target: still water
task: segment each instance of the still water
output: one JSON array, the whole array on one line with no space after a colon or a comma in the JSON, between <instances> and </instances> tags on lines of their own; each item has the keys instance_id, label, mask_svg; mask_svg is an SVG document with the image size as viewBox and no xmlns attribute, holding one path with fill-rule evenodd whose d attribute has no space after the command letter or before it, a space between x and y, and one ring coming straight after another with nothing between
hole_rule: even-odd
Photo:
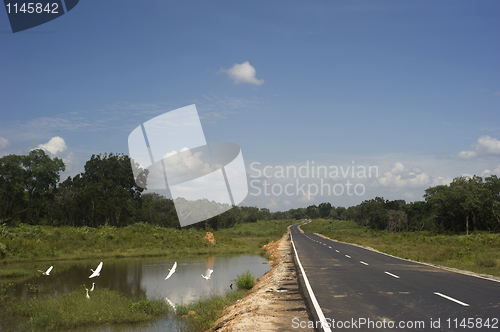
<instances>
[{"instance_id":1,"label":"still water","mask_svg":"<svg viewBox=\"0 0 500 332\"><path fill-rule=\"evenodd\" d=\"M88 278L91 273L90 269L96 269L100 260L65 262L53 262L54 267L49 276L42 275L15 285L16 295L25 298L30 296L29 287L36 287L39 294L54 294L55 296L86 287L90 289L95 281L95 289L106 288L119 291L135 298L161 299L169 301L175 305L192 303L202 298L212 295L223 295L230 290L230 285L235 283L237 276L242 274L249 270L256 279L272 268L263 257L252 255L243 255L241 256L231 256L195 258L147 258L125 259L104 259L100 276L92 279ZM79 329L78 331L92 332L139 331L149 332L158 331L178 331L183 329L175 320L166 317L153 322L148 326L126 326L86 329ZM165 280L175 261L178 265L175 272L169 279ZM210 280L205 280L201 275L206 275L207 268L213 270ZM52 264L48 264L36 269L45 270Z\"/></svg>"}]
</instances>

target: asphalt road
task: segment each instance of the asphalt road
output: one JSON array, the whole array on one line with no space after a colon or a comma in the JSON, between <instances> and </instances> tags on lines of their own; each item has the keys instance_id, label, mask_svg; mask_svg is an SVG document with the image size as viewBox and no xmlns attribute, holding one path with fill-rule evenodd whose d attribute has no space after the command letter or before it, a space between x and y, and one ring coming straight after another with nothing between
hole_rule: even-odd
<instances>
[{"instance_id":1,"label":"asphalt road","mask_svg":"<svg viewBox=\"0 0 500 332\"><path fill-rule=\"evenodd\" d=\"M300 329L300 324L315 324L319 331L500 331L500 282L493 281L449 271L401 259L356 246L330 240L314 234L300 232L295 224L291 229L292 239L302 270L299 265L305 295L308 300L313 317L311 322L296 322L295 326ZM311 292L308 291L304 278L309 282ZM324 320L324 325L315 322Z\"/></svg>"}]
</instances>

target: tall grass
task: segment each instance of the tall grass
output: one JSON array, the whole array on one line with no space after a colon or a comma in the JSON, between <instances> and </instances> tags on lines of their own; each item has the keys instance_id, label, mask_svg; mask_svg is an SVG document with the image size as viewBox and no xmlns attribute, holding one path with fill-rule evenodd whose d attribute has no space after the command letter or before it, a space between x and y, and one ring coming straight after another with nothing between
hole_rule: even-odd
<instances>
[{"instance_id":1,"label":"tall grass","mask_svg":"<svg viewBox=\"0 0 500 332\"><path fill-rule=\"evenodd\" d=\"M135 302L115 291L103 289L92 292L90 299L86 299L85 290L79 290L64 294L57 298L53 296L35 297L28 300L19 300L6 304L4 309L11 318L17 318L21 321L29 322L29 327L36 330L43 330L66 329L79 327L121 323L135 323L149 320L160 315L166 314L169 309L169 305L160 300L142 300Z\"/></svg>"},{"instance_id":2,"label":"tall grass","mask_svg":"<svg viewBox=\"0 0 500 332\"><path fill-rule=\"evenodd\" d=\"M191 304L178 306L176 312L178 317L180 317L186 324L187 328L191 331L204 331L212 326L221 315L225 307L229 306L238 300L244 298L245 294L244 290L238 290L227 293L225 296L212 296L206 299L201 300Z\"/></svg>"},{"instance_id":3,"label":"tall grass","mask_svg":"<svg viewBox=\"0 0 500 332\"><path fill-rule=\"evenodd\" d=\"M390 233L386 231L377 231L357 224L351 221L336 221L316 219L300 228L306 232L316 232L336 240L368 246L392 255L417 261L424 262L491 275L500 276L500 234L485 232L475 232L468 235L446 234L439 234L426 231Z\"/></svg>"},{"instance_id":4,"label":"tall grass","mask_svg":"<svg viewBox=\"0 0 500 332\"><path fill-rule=\"evenodd\" d=\"M287 226L295 222L291 220L278 221L259 221L255 223L239 224L232 228L213 231L217 244L213 245L207 244L203 239L207 230L183 229L164 228L142 223L120 228L108 226L102 226L97 228L64 226L60 227L44 226L33 226L22 224L17 227L8 227L0 224L0 243L3 249L0 261L21 261L67 259L81 259L99 257L160 256L170 254L196 255L203 254L226 254L245 253L258 251L260 247L270 241L279 239L286 231Z\"/></svg>"}]
</instances>

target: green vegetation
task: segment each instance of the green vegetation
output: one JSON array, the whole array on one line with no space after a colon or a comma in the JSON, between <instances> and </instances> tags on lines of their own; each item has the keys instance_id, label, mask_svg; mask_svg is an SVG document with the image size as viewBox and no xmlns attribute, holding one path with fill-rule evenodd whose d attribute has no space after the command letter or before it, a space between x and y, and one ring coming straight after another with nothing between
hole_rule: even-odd
<instances>
[{"instance_id":1,"label":"green vegetation","mask_svg":"<svg viewBox=\"0 0 500 332\"><path fill-rule=\"evenodd\" d=\"M225 296L213 296L185 306L177 306L177 315L186 322L189 329L193 331L203 331L211 327L220 316L222 313L225 307L229 306L238 300L244 298L245 294L244 290L238 290L227 293Z\"/></svg>"},{"instance_id":2,"label":"green vegetation","mask_svg":"<svg viewBox=\"0 0 500 332\"><path fill-rule=\"evenodd\" d=\"M392 233L386 230L374 230L367 226L362 226L352 221L315 219L311 223L301 226L302 231L319 233L332 239L344 242L353 243L374 248L380 251L400 257L417 261L424 262L491 275L500 276L500 235L482 231L470 233L469 235L445 234L426 231L404 232Z\"/></svg>"},{"instance_id":3,"label":"green vegetation","mask_svg":"<svg viewBox=\"0 0 500 332\"><path fill-rule=\"evenodd\" d=\"M92 292L90 300L86 298L86 293L84 289L64 294L57 298L53 296L35 297L28 300L14 300L1 305L8 316L28 323L30 328L36 330L43 330L66 329L87 326L93 326L118 323L135 323L149 320L167 313L169 309L168 304L160 300L142 300L135 302L117 292L105 289Z\"/></svg>"},{"instance_id":4,"label":"green vegetation","mask_svg":"<svg viewBox=\"0 0 500 332\"><path fill-rule=\"evenodd\" d=\"M249 270L247 270L244 274L240 275L237 275L237 278L236 285L238 289L247 290L248 290L252 289L255 284L255 279L253 275L251 274Z\"/></svg>"},{"instance_id":5,"label":"green vegetation","mask_svg":"<svg viewBox=\"0 0 500 332\"><path fill-rule=\"evenodd\" d=\"M174 254L190 255L211 254L264 253L260 247L270 241L277 241L286 231L287 227L296 221L291 220L273 221L262 220L254 223L240 224L230 228L212 232L218 244L212 245L203 240L207 230L199 230L192 228L177 229L173 228L167 228L140 223L124 227L102 226L94 228L88 227L70 227L34 226L22 224L16 227L9 227L5 225L0 225L0 241L5 247L5 255L0 260L4 262L25 261L35 260L39 262L44 260L83 259L102 257L158 256ZM23 275L22 271L9 270L7 265L0 273L0 278L4 276Z\"/></svg>"}]
</instances>

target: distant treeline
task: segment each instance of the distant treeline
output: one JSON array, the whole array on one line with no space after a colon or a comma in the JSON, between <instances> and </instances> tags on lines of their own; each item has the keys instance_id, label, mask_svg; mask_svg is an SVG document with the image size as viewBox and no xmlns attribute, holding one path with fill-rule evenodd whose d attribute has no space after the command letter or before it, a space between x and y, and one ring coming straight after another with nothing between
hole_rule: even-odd
<instances>
[{"instance_id":1,"label":"distant treeline","mask_svg":"<svg viewBox=\"0 0 500 332\"><path fill-rule=\"evenodd\" d=\"M63 161L58 158L51 158L41 148L24 155L10 155L0 158L0 224L15 225L21 223L48 225L64 225L96 227L102 225L122 226L143 222L158 226L180 228L173 201L155 193L143 193L144 189L135 184L129 156L121 154L94 155L86 162L83 173L60 182L60 172L66 170ZM255 222L259 220L316 218L349 219L375 229L386 229L390 231L408 231L423 230L465 232L476 230L500 231L500 179L493 175L484 179L478 176L457 178L449 185L442 185L428 188L425 192L425 201L407 203L403 200L391 201L378 197L348 208L332 206L331 202L280 212L271 212L267 208L247 207L235 207L222 214L191 226L197 228L227 228L239 223Z\"/></svg>"}]
</instances>

